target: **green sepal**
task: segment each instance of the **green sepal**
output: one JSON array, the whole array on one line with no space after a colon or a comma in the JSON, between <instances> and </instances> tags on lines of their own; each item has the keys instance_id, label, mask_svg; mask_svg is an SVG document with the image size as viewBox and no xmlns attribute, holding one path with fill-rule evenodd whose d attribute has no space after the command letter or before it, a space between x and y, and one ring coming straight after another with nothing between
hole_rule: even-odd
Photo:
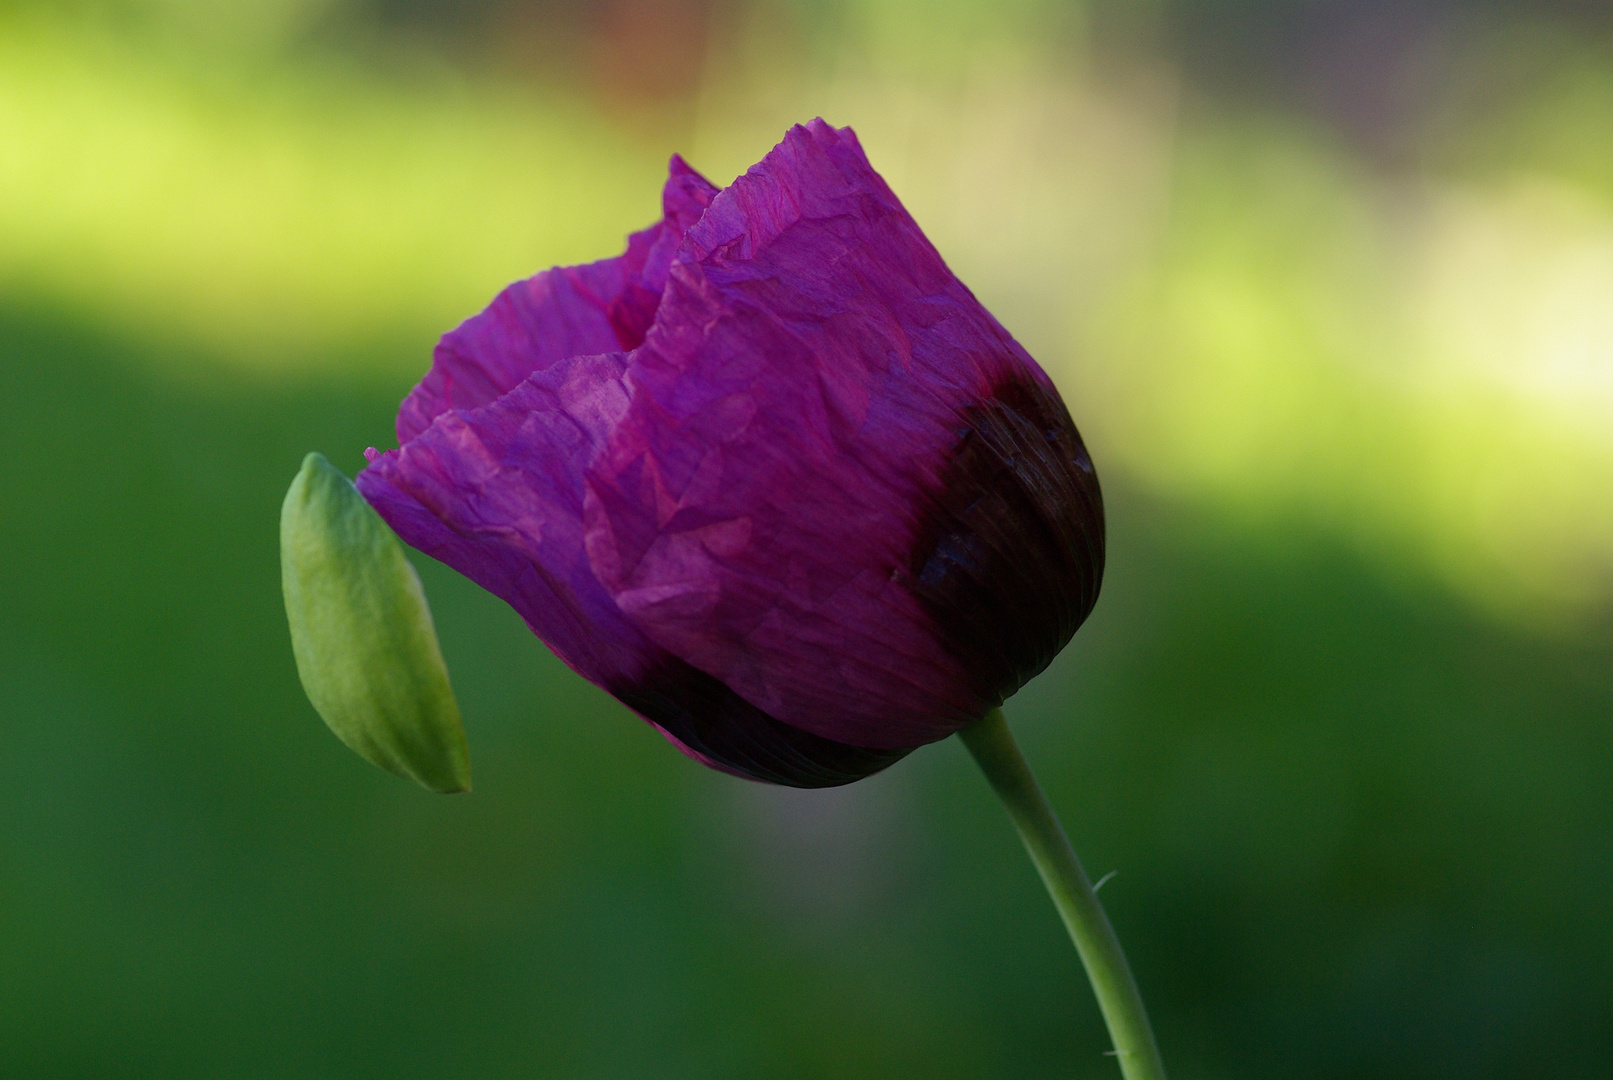
<instances>
[{"instance_id":1,"label":"green sepal","mask_svg":"<svg viewBox=\"0 0 1613 1080\"><path fill-rule=\"evenodd\" d=\"M443 794L470 790L468 747L427 602L417 575L396 536L351 483L319 453L309 453L285 497L281 519L282 584L296 664L306 694L327 725L348 746L373 763Z\"/></svg>"}]
</instances>

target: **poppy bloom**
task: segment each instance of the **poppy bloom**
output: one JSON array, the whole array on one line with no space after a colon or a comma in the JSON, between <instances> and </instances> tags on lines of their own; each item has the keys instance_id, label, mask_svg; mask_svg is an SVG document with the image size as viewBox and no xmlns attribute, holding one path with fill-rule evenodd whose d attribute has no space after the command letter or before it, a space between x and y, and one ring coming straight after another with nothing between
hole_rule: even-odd
<instances>
[{"instance_id":1,"label":"poppy bloom","mask_svg":"<svg viewBox=\"0 0 1613 1080\"><path fill-rule=\"evenodd\" d=\"M953 274L866 158L853 132L817 121L793 129L762 161L721 191L674 156L658 223L632 236L622 256L544 272L514 285L440 342L431 370L404 402L397 419L398 449L370 456L356 486L401 538L504 598L563 661L646 718L689 756L736 775L808 788L852 782L981 718L1049 664L1093 607L1102 575L1104 530L1099 483L1073 422L1045 373Z\"/></svg>"}]
</instances>

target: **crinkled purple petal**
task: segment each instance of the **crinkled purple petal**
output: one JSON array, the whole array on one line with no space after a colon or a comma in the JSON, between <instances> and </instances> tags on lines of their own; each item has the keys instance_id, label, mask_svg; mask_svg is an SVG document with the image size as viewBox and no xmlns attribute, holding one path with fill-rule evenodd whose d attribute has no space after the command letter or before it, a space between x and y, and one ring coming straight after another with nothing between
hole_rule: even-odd
<instances>
[{"instance_id":1,"label":"crinkled purple petal","mask_svg":"<svg viewBox=\"0 0 1613 1080\"><path fill-rule=\"evenodd\" d=\"M504 396L478 410L443 413L425 432L398 450L370 454L372 464L355 479L360 491L407 543L453 567L511 604L563 661L640 712L690 757L736 775L801 787L847 783L888 765L903 754L840 745L779 723L707 675L663 651L627 620L590 571L583 543L583 467L602 447L606 433L625 408L624 355L618 353L565 359L533 374Z\"/></svg>"},{"instance_id":2,"label":"crinkled purple petal","mask_svg":"<svg viewBox=\"0 0 1613 1080\"><path fill-rule=\"evenodd\" d=\"M632 400L587 476L586 540L591 566L620 608L650 639L785 723L839 742L872 747L911 747L943 737L982 715L1020 684L974 662L980 649L944 631L918 580L964 508L948 508L945 491L956 456L993 402L1058 400L1043 372L954 276L871 166L851 133L819 122L793 129L770 155L718 196L685 239L645 344L630 354L624 382ZM1002 449L1012 458L1069 420L1061 407L1023 421ZM963 542L994 550L1014 537L980 538L973 524ZM944 557L935 566L974 574L981 569ZM1086 458L1070 425L1068 461ZM1004 594L975 599L999 608L1020 598Z\"/></svg>"},{"instance_id":3,"label":"crinkled purple petal","mask_svg":"<svg viewBox=\"0 0 1613 1080\"><path fill-rule=\"evenodd\" d=\"M532 373L513 389L482 409L448 411L400 449L376 456L355 480L360 490L407 543L454 567L511 604L562 659L589 679L603 683L638 669L647 644L597 582L586 560L580 511L583 465L603 447L611 425L626 410L627 393L621 382L625 353L566 358Z\"/></svg>"},{"instance_id":4,"label":"crinkled purple petal","mask_svg":"<svg viewBox=\"0 0 1613 1080\"><path fill-rule=\"evenodd\" d=\"M1103 514L1095 473L1067 412L1044 374L950 271L867 161L853 134L818 122L793 129L769 156L721 194L674 157L659 224L634 236L618 259L544 273L505 291L489 309L443 339L432 371L399 412L400 449L373 458L357 485L402 537L508 600L563 660L639 712L693 758L739 775L808 787L850 782L976 719L1048 664L1093 606L1103 565Z\"/></svg>"},{"instance_id":5,"label":"crinkled purple petal","mask_svg":"<svg viewBox=\"0 0 1613 1080\"><path fill-rule=\"evenodd\" d=\"M398 441L405 444L425 430L437 416L450 409L476 408L508 392L533 372L569 357L632 349L640 343L653 317L665 284L667 270L684 233L697 221L718 190L677 156L672 157L663 194L663 221L632 235L623 255L577 266L553 268L506 287L488 308L445 336L435 349L433 367L402 404L396 422Z\"/></svg>"}]
</instances>

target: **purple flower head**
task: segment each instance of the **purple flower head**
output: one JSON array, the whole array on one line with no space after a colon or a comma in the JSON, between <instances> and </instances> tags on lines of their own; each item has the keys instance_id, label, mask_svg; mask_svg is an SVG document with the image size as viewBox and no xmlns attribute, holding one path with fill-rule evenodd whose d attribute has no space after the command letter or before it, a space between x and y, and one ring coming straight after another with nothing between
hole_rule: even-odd
<instances>
[{"instance_id":1,"label":"purple flower head","mask_svg":"<svg viewBox=\"0 0 1613 1080\"><path fill-rule=\"evenodd\" d=\"M1049 664L1091 610L1101 582L1105 536L1098 480L1074 424L1045 373L955 277L865 157L854 133L814 119L721 192L674 156L658 223L632 236L620 257L548 271L513 285L439 344L432 369L400 408L397 449L371 457L356 486L403 539L505 598L565 663L640 713L690 756L734 774L798 787L854 781L980 718Z\"/></svg>"}]
</instances>

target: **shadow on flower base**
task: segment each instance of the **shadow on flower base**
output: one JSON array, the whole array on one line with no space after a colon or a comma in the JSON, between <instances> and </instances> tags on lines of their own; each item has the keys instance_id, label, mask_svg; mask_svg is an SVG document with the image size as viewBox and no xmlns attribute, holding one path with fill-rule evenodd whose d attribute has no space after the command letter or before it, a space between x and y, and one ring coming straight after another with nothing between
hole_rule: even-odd
<instances>
[{"instance_id":1,"label":"shadow on flower base","mask_svg":"<svg viewBox=\"0 0 1613 1080\"><path fill-rule=\"evenodd\" d=\"M1047 375L954 275L868 161L853 132L816 121L795 128L760 162L721 191L674 156L658 223L631 236L621 256L547 271L506 288L487 309L442 338L431 369L400 407L396 450L369 450L355 489L400 538L503 597L564 663L638 712L689 757L739 777L806 788L847 784L887 767L915 748L959 732L1008 808L1088 967L1126 1078L1164 1076L1135 985L1089 882L1011 737L998 706L1050 663L1091 611L1102 579L1105 525L1097 476L1073 422ZM342 739L376 762L411 775L456 775L457 765L404 767L369 747L438 747L451 758L463 744L445 674L428 678L432 707L400 705L386 676L350 680L349 715L319 697L343 666L381 673L376 644L328 634L316 645L298 644L299 669L313 701ZM441 664L422 599L409 632L396 666ZM307 515L281 532L284 551L302 543L298 528L325 528L330 516ZM295 609L287 586L293 630L319 621ZM345 565L372 557L369 539Z\"/></svg>"}]
</instances>

